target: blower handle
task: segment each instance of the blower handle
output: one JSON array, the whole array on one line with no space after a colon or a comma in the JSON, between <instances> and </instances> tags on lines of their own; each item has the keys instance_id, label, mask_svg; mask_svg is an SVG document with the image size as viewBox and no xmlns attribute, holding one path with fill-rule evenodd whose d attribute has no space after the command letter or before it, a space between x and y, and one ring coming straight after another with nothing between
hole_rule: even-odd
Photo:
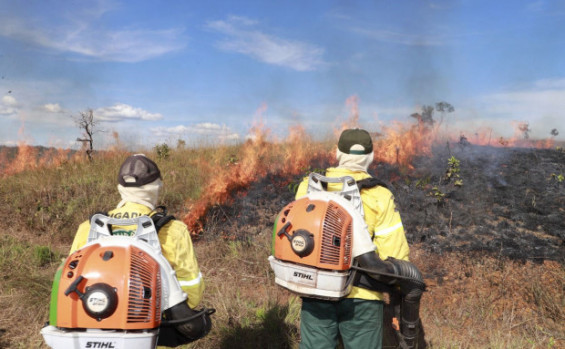
<instances>
[{"instance_id":1,"label":"blower handle","mask_svg":"<svg viewBox=\"0 0 565 349\"><path fill-rule=\"evenodd\" d=\"M75 281L73 281L69 287L64 291L65 296L69 296L70 293L75 292L79 297L81 299L83 298L85 294L81 292L77 289L77 287L84 279L85 278L81 275L77 277Z\"/></svg>"},{"instance_id":2,"label":"blower handle","mask_svg":"<svg viewBox=\"0 0 565 349\"><path fill-rule=\"evenodd\" d=\"M289 227L293 226L292 225L290 221L289 221L283 225L284 226L278 231L277 236L285 235L289 241L292 239L292 236L289 235L287 231Z\"/></svg>"}]
</instances>

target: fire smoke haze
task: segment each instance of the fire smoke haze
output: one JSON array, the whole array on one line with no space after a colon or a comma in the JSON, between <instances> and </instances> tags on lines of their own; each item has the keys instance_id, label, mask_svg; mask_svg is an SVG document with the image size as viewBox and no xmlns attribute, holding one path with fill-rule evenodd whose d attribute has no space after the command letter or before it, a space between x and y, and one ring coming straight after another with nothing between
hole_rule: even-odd
<instances>
[{"instance_id":1,"label":"fire smoke haze","mask_svg":"<svg viewBox=\"0 0 565 349\"><path fill-rule=\"evenodd\" d=\"M350 100L354 96L360 124L376 132L392 121L414 123L410 115L421 111L421 107L445 100L456 108L441 125L454 134L464 133L469 140L486 129L494 137L514 137L516 124L528 124L530 139L552 138L551 130L558 130L557 140L565 139L565 1L556 1L313 1L303 2L239 1L95 1L2 1L0 7L0 145L21 144L78 147L75 140L80 134L71 117L92 108L101 129L118 133L121 140L138 147L184 139L189 146L207 138L213 142L245 140L259 113L265 125L277 137L298 124L312 135L329 134L338 122L351 114ZM102 137L112 138L109 131Z\"/></svg>"}]
</instances>

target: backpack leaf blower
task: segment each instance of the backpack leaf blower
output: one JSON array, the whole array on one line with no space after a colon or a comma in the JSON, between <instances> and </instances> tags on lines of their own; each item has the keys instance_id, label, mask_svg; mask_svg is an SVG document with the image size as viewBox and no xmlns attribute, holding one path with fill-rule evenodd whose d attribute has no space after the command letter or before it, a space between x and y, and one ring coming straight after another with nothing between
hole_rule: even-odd
<instances>
[{"instance_id":1,"label":"backpack leaf blower","mask_svg":"<svg viewBox=\"0 0 565 349\"><path fill-rule=\"evenodd\" d=\"M153 349L158 345L177 346L206 336L211 327L210 315L216 310L207 308L197 311L189 308L186 302L188 296L182 290L173 270L161 251L156 229L150 216L143 216L132 219L114 219L97 213L91 219L91 228L86 245L73 253L62 263L55 275L51 295L49 323L40 331L46 343L52 349L85 349L89 348L138 349ZM131 226L138 226L134 236L112 236L112 226ZM167 332L167 337L160 338Z\"/></svg>"},{"instance_id":2,"label":"backpack leaf blower","mask_svg":"<svg viewBox=\"0 0 565 349\"><path fill-rule=\"evenodd\" d=\"M275 275L275 283L301 296L329 300L338 300L348 295L353 285L375 290L382 290L383 286L401 295L399 328L400 344L407 348L417 348L420 298L425 288L422 275L416 267L409 262L392 258L380 260L366 226L360 192L353 177L330 178L313 172L309 176L307 194L284 207L277 216L274 224L272 254L268 259ZM342 187L340 191L326 191L329 184Z\"/></svg>"}]
</instances>

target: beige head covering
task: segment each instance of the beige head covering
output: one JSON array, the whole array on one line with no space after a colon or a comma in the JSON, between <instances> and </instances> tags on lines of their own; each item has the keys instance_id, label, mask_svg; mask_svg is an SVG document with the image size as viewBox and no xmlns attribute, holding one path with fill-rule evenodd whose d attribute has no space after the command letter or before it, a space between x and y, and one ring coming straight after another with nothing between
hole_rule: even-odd
<instances>
[{"instance_id":1,"label":"beige head covering","mask_svg":"<svg viewBox=\"0 0 565 349\"><path fill-rule=\"evenodd\" d=\"M367 172L369 166L372 162L374 158L372 138L368 131L357 128L352 129L346 129L342 131L337 146L336 157L339 163L339 168L344 168L353 171L358 171Z\"/></svg>"},{"instance_id":2,"label":"beige head covering","mask_svg":"<svg viewBox=\"0 0 565 349\"><path fill-rule=\"evenodd\" d=\"M123 200L118 204L118 208L122 206L127 202L132 202L144 205L151 208L153 210L157 204L160 192L163 185L160 172L157 164L143 154L135 154L128 157L121 165L118 175L118 190Z\"/></svg>"},{"instance_id":3,"label":"beige head covering","mask_svg":"<svg viewBox=\"0 0 565 349\"><path fill-rule=\"evenodd\" d=\"M139 187L127 187L120 185L119 183L117 187L122 199L117 206L118 208L122 206L127 202L133 202L144 205L149 207L153 210L156 206L158 202L159 195L163 185L162 179L157 179L157 180Z\"/></svg>"},{"instance_id":4,"label":"beige head covering","mask_svg":"<svg viewBox=\"0 0 565 349\"><path fill-rule=\"evenodd\" d=\"M338 167L347 169L353 171L358 171L367 172L369 165L374 161L374 155L373 151L368 154L350 154L344 153L337 149L336 152L336 157L339 163ZM361 151L363 147L358 145L354 145L351 150L357 150L354 148L358 147Z\"/></svg>"}]
</instances>

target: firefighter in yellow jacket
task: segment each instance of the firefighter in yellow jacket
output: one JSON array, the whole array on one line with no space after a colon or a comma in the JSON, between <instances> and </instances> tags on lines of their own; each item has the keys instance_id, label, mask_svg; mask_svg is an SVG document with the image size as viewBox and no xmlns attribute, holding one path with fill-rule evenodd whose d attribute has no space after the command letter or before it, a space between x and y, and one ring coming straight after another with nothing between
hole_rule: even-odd
<instances>
[{"instance_id":1,"label":"firefighter in yellow jacket","mask_svg":"<svg viewBox=\"0 0 565 349\"><path fill-rule=\"evenodd\" d=\"M136 154L127 158L121 166L118 175L118 190L122 199L118 204L116 208L108 212L109 216L120 219L129 219L144 215L150 216L154 214L158 199L163 186L160 170L153 161L142 154ZM189 296L187 301L189 308L193 309L197 307L201 301L204 289L204 282L198 265L188 227L183 222L174 219L167 223L159 230L158 235L161 245L163 255L170 263L183 290ZM85 221L79 227L73 242L70 253L74 252L86 244L90 228L90 221ZM134 235L135 227L120 227L113 227L113 235Z\"/></svg>"},{"instance_id":2,"label":"firefighter in yellow jacket","mask_svg":"<svg viewBox=\"0 0 565 349\"><path fill-rule=\"evenodd\" d=\"M335 348L340 334L345 348L381 348L383 329L383 295L379 292L355 286L347 297L338 301L327 301L311 298L303 298L301 314L301 349L320 348ZM408 261L409 249L400 215L395 205L393 194L384 185L360 190L366 222L379 256L383 260L389 257ZM373 146L371 136L367 131L359 129L348 129L343 131L338 142L337 157L339 165L335 168L327 168L325 176L330 177L351 176L357 181L372 177L366 172L373 159ZM308 181L307 177L300 185L296 194L296 198L306 195ZM329 184L329 190L333 189Z\"/></svg>"}]
</instances>

